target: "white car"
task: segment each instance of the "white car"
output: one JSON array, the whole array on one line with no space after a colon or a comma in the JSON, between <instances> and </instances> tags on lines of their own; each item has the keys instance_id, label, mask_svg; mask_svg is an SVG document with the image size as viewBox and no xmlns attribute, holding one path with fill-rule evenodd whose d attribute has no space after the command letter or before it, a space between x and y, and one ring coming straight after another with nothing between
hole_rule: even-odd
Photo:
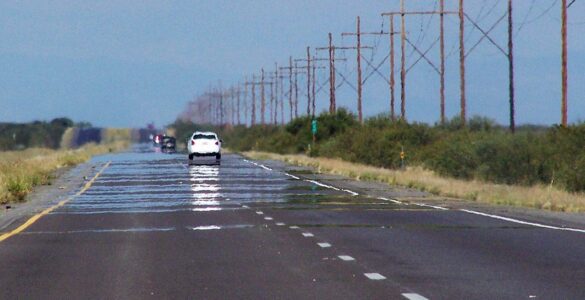
<instances>
[{"instance_id":1,"label":"white car","mask_svg":"<svg viewBox=\"0 0 585 300\"><path fill-rule=\"evenodd\" d=\"M194 157L207 156L215 156L217 160L221 159L221 148L222 140L219 139L216 133L212 132L201 132L197 131L192 135L190 140L188 140L188 150L189 160L193 160Z\"/></svg>"}]
</instances>

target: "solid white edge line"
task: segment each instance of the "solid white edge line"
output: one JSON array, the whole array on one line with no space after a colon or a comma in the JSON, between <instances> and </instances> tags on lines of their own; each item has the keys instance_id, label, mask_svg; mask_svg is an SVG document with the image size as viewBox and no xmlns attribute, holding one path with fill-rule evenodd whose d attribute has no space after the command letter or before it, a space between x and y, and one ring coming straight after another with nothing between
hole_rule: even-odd
<instances>
[{"instance_id":1,"label":"solid white edge line","mask_svg":"<svg viewBox=\"0 0 585 300\"><path fill-rule=\"evenodd\" d=\"M261 164L258 164L259 167L260 165L260 167L270 171L272 171L272 169Z\"/></svg>"},{"instance_id":2,"label":"solid white edge line","mask_svg":"<svg viewBox=\"0 0 585 300\"><path fill-rule=\"evenodd\" d=\"M419 203L412 203L415 205L423 207L427 207L440 210L444 210L445 211L450 209L438 206L431 205Z\"/></svg>"},{"instance_id":3,"label":"solid white edge line","mask_svg":"<svg viewBox=\"0 0 585 300\"><path fill-rule=\"evenodd\" d=\"M300 180L300 178L294 175L288 173L284 173L285 175L297 180Z\"/></svg>"},{"instance_id":4,"label":"solid white edge line","mask_svg":"<svg viewBox=\"0 0 585 300\"><path fill-rule=\"evenodd\" d=\"M335 187L318 182L314 180L305 179L306 182L309 182L317 185L320 186L331 189L339 191L340 189Z\"/></svg>"},{"instance_id":5,"label":"solid white edge line","mask_svg":"<svg viewBox=\"0 0 585 300\"><path fill-rule=\"evenodd\" d=\"M410 300L428 300L428 298L427 298L415 293L403 293L402 296Z\"/></svg>"},{"instance_id":6,"label":"solid white edge line","mask_svg":"<svg viewBox=\"0 0 585 300\"><path fill-rule=\"evenodd\" d=\"M371 280L382 280L386 279L386 277L378 273L364 273L364 277L365 276Z\"/></svg>"},{"instance_id":7,"label":"solid white edge line","mask_svg":"<svg viewBox=\"0 0 585 300\"><path fill-rule=\"evenodd\" d=\"M354 196L356 196L360 194L347 189L344 189L342 190L353 195Z\"/></svg>"},{"instance_id":8,"label":"solid white edge line","mask_svg":"<svg viewBox=\"0 0 585 300\"><path fill-rule=\"evenodd\" d=\"M396 204L404 204L403 202L393 199L391 199L383 197L378 197L378 199L386 201L392 202Z\"/></svg>"},{"instance_id":9,"label":"solid white edge line","mask_svg":"<svg viewBox=\"0 0 585 300\"><path fill-rule=\"evenodd\" d=\"M510 222L520 224L543 228L555 230L568 231L581 233L585 233L585 229L580 229L564 227L559 227L530 222L528 222L502 216L489 214L471 210L464 209L460 209L460 211L472 214L479 215L492 218Z\"/></svg>"}]
</instances>

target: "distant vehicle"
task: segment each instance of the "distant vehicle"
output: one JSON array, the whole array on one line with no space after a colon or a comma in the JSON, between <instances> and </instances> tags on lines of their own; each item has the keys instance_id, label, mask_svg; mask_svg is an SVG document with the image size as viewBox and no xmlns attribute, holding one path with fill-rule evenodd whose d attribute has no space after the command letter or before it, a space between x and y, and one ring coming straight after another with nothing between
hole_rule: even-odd
<instances>
[{"instance_id":1,"label":"distant vehicle","mask_svg":"<svg viewBox=\"0 0 585 300\"><path fill-rule=\"evenodd\" d=\"M217 160L221 159L221 148L222 140L219 139L216 133L210 132L202 132L196 131L191 137L188 141L188 152L189 160L193 160L194 157L207 156L215 156Z\"/></svg>"},{"instance_id":2,"label":"distant vehicle","mask_svg":"<svg viewBox=\"0 0 585 300\"><path fill-rule=\"evenodd\" d=\"M162 139L161 144L161 150L164 152L176 152L176 139L173 137L168 136L164 136Z\"/></svg>"},{"instance_id":3,"label":"distant vehicle","mask_svg":"<svg viewBox=\"0 0 585 300\"><path fill-rule=\"evenodd\" d=\"M158 134L154 136L153 141L153 145L157 147L160 147L161 145L162 140L164 136L163 134Z\"/></svg>"}]
</instances>

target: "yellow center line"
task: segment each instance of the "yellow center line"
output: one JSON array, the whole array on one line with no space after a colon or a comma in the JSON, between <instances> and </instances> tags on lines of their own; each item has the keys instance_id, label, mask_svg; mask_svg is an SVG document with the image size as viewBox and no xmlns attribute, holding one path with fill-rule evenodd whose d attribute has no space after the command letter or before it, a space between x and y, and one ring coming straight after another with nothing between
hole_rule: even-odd
<instances>
[{"instance_id":1,"label":"yellow center line","mask_svg":"<svg viewBox=\"0 0 585 300\"><path fill-rule=\"evenodd\" d=\"M78 196L82 194L90 188L95 181L101 174L111 163L111 161L109 161L96 173L94 177L85 184L82 189L72 196L69 197L48 208L37 214L33 216L24 223L15 229L9 232L0 235L0 242L1 242L23 231L29 227L41 218L56 209L63 206L70 201Z\"/></svg>"}]
</instances>

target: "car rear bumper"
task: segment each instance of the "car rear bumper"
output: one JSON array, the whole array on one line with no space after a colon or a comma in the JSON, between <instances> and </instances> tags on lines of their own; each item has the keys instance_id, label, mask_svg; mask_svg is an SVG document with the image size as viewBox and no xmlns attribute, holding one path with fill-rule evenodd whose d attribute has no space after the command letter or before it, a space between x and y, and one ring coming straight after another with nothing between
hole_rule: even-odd
<instances>
[{"instance_id":1,"label":"car rear bumper","mask_svg":"<svg viewBox=\"0 0 585 300\"><path fill-rule=\"evenodd\" d=\"M208 153L192 153L190 154L196 157L212 156L216 156L220 153L218 152L212 152Z\"/></svg>"}]
</instances>

